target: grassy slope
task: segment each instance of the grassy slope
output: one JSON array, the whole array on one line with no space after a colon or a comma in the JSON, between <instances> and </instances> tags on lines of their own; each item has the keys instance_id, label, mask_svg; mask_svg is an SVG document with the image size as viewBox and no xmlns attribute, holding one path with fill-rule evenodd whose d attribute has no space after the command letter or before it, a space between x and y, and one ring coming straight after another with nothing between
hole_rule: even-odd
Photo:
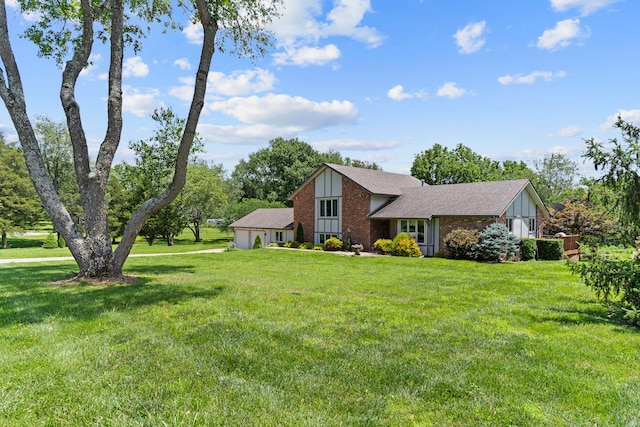
<instances>
[{"instance_id":1,"label":"grassy slope","mask_svg":"<svg viewBox=\"0 0 640 427\"><path fill-rule=\"evenodd\" d=\"M125 270L141 278L130 286L52 286L46 283L74 270L72 263L0 266L0 425L267 425L518 425L523 426L638 425L640 401L640 333L608 321L603 308L562 262L484 264L436 259L345 257L316 252L262 250L174 257L129 259Z\"/></svg>"}]
</instances>

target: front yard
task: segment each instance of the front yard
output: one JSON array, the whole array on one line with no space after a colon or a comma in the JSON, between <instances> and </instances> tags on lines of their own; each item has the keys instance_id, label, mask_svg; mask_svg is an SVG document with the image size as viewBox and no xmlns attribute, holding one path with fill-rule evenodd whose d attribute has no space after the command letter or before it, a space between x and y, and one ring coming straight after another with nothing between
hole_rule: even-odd
<instances>
[{"instance_id":1,"label":"front yard","mask_svg":"<svg viewBox=\"0 0 640 427\"><path fill-rule=\"evenodd\" d=\"M620 426L640 424L640 332L610 321L604 308L563 262L540 262L488 264L440 259L411 259L392 257L344 257L309 251L263 250L129 259L124 272L140 278L128 286L50 285L77 268L70 262L0 265L0 424L4 426L45 425L84 426L201 425L312 426L321 425L417 425Z\"/></svg>"}]
</instances>

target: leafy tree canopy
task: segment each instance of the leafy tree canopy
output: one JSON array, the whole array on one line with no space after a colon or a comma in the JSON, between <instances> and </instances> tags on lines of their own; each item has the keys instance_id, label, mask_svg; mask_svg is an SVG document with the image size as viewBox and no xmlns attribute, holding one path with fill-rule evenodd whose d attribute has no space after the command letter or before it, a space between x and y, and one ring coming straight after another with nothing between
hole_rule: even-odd
<instances>
[{"instance_id":1,"label":"leafy tree canopy","mask_svg":"<svg viewBox=\"0 0 640 427\"><path fill-rule=\"evenodd\" d=\"M604 194L605 200L613 207L620 222L625 228L631 242L640 232L640 128L618 117L615 128L619 129L622 135L621 140L613 138L606 142L598 142L593 138L586 140L587 151L584 153L583 157L592 161L596 170L600 170L603 174L599 181L612 192Z\"/></svg>"}]
</instances>

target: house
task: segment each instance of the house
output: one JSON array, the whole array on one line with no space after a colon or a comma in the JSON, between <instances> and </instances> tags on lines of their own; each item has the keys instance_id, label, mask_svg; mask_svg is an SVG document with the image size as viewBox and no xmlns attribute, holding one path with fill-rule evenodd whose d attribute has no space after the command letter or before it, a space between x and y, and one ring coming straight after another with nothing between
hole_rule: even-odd
<instances>
[{"instance_id":1,"label":"house","mask_svg":"<svg viewBox=\"0 0 640 427\"><path fill-rule=\"evenodd\" d=\"M234 230L234 242L237 248L242 249L251 249L255 243L256 236L260 236L263 245L266 246L272 243L283 243L290 240L294 240L293 223L294 214L292 208L260 208L229 225Z\"/></svg>"},{"instance_id":2,"label":"house","mask_svg":"<svg viewBox=\"0 0 640 427\"><path fill-rule=\"evenodd\" d=\"M516 180L430 186L413 177L406 175L325 163L309 177L288 199L294 202L292 227L302 223L306 241L321 245L329 238L335 236L345 241L349 236L352 242L363 244L365 250L372 250L374 242L380 238L392 238L403 231L414 237L424 255L431 256L436 252L444 250L444 238L452 230L458 228L472 228L481 230L491 223L498 222L505 224L513 234L519 237L542 237L542 228L549 213L529 180ZM271 214L267 211L259 214L266 219Z\"/></svg>"}]
</instances>

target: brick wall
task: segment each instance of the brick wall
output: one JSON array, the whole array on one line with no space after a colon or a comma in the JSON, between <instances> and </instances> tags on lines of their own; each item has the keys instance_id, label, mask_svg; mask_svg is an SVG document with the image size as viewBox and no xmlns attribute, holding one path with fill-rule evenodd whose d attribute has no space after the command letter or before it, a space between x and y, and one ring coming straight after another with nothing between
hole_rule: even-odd
<instances>
[{"instance_id":1,"label":"brick wall","mask_svg":"<svg viewBox=\"0 0 640 427\"><path fill-rule=\"evenodd\" d=\"M349 231L351 234L352 242L362 244L366 250L371 250L371 221L365 218L368 215L370 207L370 194L345 177L342 178L342 231L343 241L346 241Z\"/></svg>"},{"instance_id":2,"label":"brick wall","mask_svg":"<svg viewBox=\"0 0 640 427\"><path fill-rule=\"evenodd\" d=\"M315 185L314 181L309 181L296 195L293 201L294 205L294 240L296 234L298 223L302 224L306 243L307 242L314 242L315 223L314 218L315 192Z\"/></svg>"},{"instance_id":3,"label":"brick wall","mask_svg":"<svg viewBox=\"0 0 640 427\"><path fill-rule=\"evenodd\" d=\"M441 217L439 221L440 234L439 239L439 243L440 251L446 252L445 237L448 233L457 228L472 229L477 229L478 231L482 231L489 225L497 221L495 217ZM498 219L499 223L500 219Z\"/></svg>"}]
</instances>

